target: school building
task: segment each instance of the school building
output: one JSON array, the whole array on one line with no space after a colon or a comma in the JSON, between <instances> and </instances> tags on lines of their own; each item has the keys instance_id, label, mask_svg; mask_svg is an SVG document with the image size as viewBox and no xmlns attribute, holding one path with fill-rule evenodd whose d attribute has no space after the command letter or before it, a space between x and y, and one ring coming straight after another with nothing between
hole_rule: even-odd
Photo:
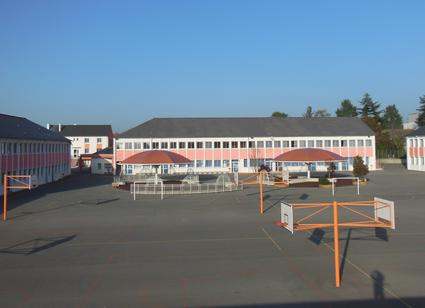
<instances>
[{"instance_id":1,"label":"school building","mask_svg":"<svg viewBox=\"0 0 425 308\"><path fill-rule=\"evenodd\" d=\"M425 171L425 146L424 142L425 138L425 127L420 127L406 136L406 142L407 164L407 170Z\"/></svg>"},{"instance_id":2,"label":"school building","mask_svg":"<svg viewBox=\"0 0 425 308\"><path fill-rule=\"evenodd\" d=\"M116 174L124 174L149 173L151 166L138 166L130 164L121 164L124 160L140 152L150 150L166 150L180 154L193 161L189 166L175 165L162 165L159 173L171 173L185 167L189 172L202 173L229 172L252 172L262 165L266 165L275 171L286 169L293 171L304 168L304 163L291 162L283 163L273 161L276 156L294 149L307 148L318 148L330 151L347 158L347 161L337 163L337 170L352 170L352 164L354 156L361 156L370 170L376 170L375 145L375 137L373 131L358 118L335 117L313 118L296 118L258 117L254 118L154 118L122 133L118 139L114 139L114 147L113 164ZM318 162L312 164L311 170L326 170L325 163Z\"/></svg>"},{"instance_id":3,"label":"school building","mask_svg":"<svg viewBox=\"0 0 425 308\"><path fill-rule=\"evenodd\" d=\"M69 155L70 147L70 141L58 133L49 130L25 118L3 114L0 114L0 173L1 177L0 192L3 196L4 175L30 175L32 185L35 186L55 181L65 176L70 174L70 159Z\"/></svg>"}]
</instances>

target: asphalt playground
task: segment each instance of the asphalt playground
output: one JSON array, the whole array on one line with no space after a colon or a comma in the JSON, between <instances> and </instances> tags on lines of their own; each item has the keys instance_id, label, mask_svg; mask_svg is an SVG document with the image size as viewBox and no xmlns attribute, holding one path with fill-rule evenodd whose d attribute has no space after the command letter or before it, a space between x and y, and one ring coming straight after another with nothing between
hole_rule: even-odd
<instances>
[{"instance_id":1,"label":"asphalt playground","mask_svg":"<svg viewBox=\"0 0 425 308\"><path fill-rule=\"evenodd\" d=\"M313 237L311 232L297 232L293 235L284 229L273 224L280 217L280 200L292 203L334 201L330 189L318 188L265 188L265 214L259 215L259 187L250 187L240 191L214 194L167 196L163 201L157 196L141 196L135 201L128 191L118 190L111 187L112 178L106 176L74 175L60 181L26 192L11 195L7 222L0 222L0 307L359 307L425 307L425 174L406 170L400 166L385 166L385 170L369 173L370 184L361 187L360 196L356 195L354 186L337 188L335 199L340 201L369 200L376 196L395 201L396 230L348 229L340 230L340 245L342 280L340 289L335 288L333 253L333 235L330 229L321 230L320 239Z\"/></svg>"}]
</instances>

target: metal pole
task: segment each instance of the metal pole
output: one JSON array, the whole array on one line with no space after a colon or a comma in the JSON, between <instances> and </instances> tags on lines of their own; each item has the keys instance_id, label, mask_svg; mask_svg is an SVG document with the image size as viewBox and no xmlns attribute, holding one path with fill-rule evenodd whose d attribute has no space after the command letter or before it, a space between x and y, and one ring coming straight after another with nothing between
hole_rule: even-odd
<instances>
[{"instance_id":1,"label":"metal pole","mask_svg":"<svg viewBox=\"0 0 425 308\"><path fill-rule=\"evenodd\" d=\"M334 197L335 193L335 179L331 179L332 183L332 194Z\"/></svg>"},{"instance_id":2,"label":"metal pole","mask_svg":"<svg viewBox=\"0 0 425 308\"><path fill-rule=\"evenodd\" d=\"M264 210L263 199L263 186L262 173L260 173L260 185L259 183L260 187L260 212L262 215Z\"/></svg>"},{"instance_id":3,"label":"metal pole","mask_svg":"<svg viewBox=\"0 0 425 308\"><path fill-rule=\"evenodd\" d=\"M358 177L357 180L357 193L359 196L360 192L360 185L359 182L360 184L360 180Z\"/></svg>"},{"instance_id":4,"label":"metal pole","mask_svg":"<svg viewBox=\"0 0 425 308\"><path fill-rule=\"evenodd\" d=\"M134 198L134 202L136 199L136 182L134 182L133 185L133 190Z\"/></svg>"},{"instance_id":5,"label":"metal pole","mask_svg":"<svg viewBox=\"0 0 425 308\"><path fill-rule=\"evenodd\" d=\"M161 182L161 200L163 200L164 192L164 188L162 180Z\"/></svg>"},{"instance_id":6,"label":"metal pole","mask_svg":"<svg viewBox=\"0 0 425 308\"><path fill-rule=\"evenodd\" d=\"M8 181L7 175L4 175L4 205L3 220L6 221L7 216L6 212L7 214L7 188L8 190L7 185L7 179Z\"/></svg>"},{"instance_id":7,"label":"metal pole","mask_svg":"<svg viewBox=\"0 0 425 308\"><path fill-rule=\"evenodd\" d=\"M335 278L336 288L340 288L340 273L339 252L339 242L338 221L338 206L336 201L334 201L333 204L334 224L333 222L334 230L334 252L335 272Z\"/></svg>"}]
</instances>

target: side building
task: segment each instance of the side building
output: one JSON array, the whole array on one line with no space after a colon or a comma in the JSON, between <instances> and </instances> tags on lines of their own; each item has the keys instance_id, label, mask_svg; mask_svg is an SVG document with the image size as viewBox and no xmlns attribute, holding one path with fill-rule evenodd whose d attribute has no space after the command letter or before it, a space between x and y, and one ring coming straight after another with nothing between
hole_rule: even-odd
<instances>
[{"instance_id":1,"label":"side building","mask_svg":"<svg viewBox=\"0 0 425 308\"><path fill-rule=\"evenodd\" d=\"M111 147L113 143L113 133L111 125L79 125L75 124L71 125L63 125L59 124L57 125L47 124L47 129L60 133L71 141L70 155L73 168L76 164L80 156L84 154L92 154L108 147Z\"/></svg>"},{"instance_id":2,"label":"side building","mask_svg":"<svg viewBox=\"0 0 425 308\"><path fill-rule=\"evenodd\" d=\"M3 114L0 114L0 173L1 177L0 194L3 195L4 175L31 175L31 181L33 185L40 185L52 182L70 174L70 159L69 155L70 147L70 141L59 134L51 131L25 118Z\"/></svg>"},{"instance_id":3,"label":"side building","mask_svg":"<svg viewBox=\"0 0 425 308\"><path fill-rule=\"evenodd\" d=\"M171 151L182 155L193 161L193 165L188 167L194 172L251 172L255 170L261 165L267 165L273 170L281 170L285 168L294 170L304 167L303 163L282 163L272 161L276 156L291 150L301 148L321 148L348 157L348 161L337 163L337 170L352 170L352 164L354 156L361 156L371 171L376 169L375 146L375 137L373 131L358 118L336 118L332 117L320 118L286 118L264 117L262 118L154 118L121 134L118 139L114 139L114 155L113 164L116 169L115 173L131 174L149 171L135 170L136 166L120 164L125 159L142 151L159 149ZM165 165L161 167L160 173L167 173L179 166ZM312 164L312 171L325 169L325 163Z\"/></svg>"},{"instance_id":4,"label":"side building","mask_svg":"<svg viewBox=\"0 0 425 308\"><path fill-rule=\"evenodd\" d=\"M406 136L406 148L407 158L406 156L407 164L407 170L425 171L425 142L424 144L425 136L425 127L420 127Z\"/></svg>"}]
</instances>

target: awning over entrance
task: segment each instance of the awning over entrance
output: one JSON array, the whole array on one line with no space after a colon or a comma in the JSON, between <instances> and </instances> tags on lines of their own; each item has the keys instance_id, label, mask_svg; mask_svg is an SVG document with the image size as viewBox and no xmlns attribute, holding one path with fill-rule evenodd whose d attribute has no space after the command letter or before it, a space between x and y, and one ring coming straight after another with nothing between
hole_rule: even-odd
<instances>
[{"instance_id":1,"label":"awning over entrance","mask_svg":"<svg viewBox=\"0 0 425 308\"><path fill-rule=\"evenodd\" d=\"M321 149L307 148L302 149L298 149L287 152L277 156L274 160L276 161L289 162L304 162L308 163L315 162L325 162L344 161L348 160L348 159L337 154L326 150Z\"/></svg>"},{"instance_id":2,"label":"awning over entrance","mask_svg":"<svg viewBox=\"0 0 425 308\"><path fill-rule=\"evenodd\" d=\"M179 154L173 152L161 150L152 150L150 151L145 151L134 155L122 161L121 164L149 165L157 165L178 164L189 164L193 161Z\"/></svg>"}]
</instances>

